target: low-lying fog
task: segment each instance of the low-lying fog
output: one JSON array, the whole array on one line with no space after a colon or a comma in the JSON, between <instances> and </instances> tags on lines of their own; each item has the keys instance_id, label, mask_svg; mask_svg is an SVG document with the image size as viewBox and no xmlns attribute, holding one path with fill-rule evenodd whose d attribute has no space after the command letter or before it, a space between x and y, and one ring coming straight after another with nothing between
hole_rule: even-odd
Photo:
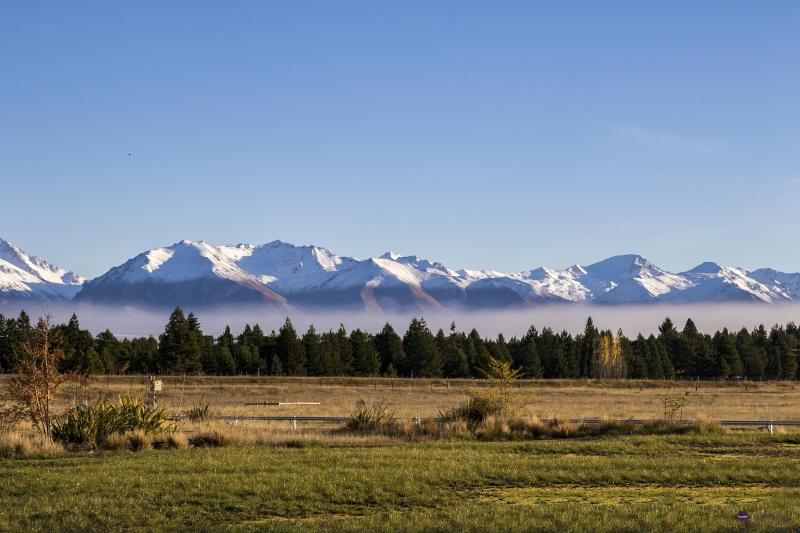
<instances>
[{"instance_id":1,"label":"low-lying fog","mask_svg":"<svg viewBox=\"0 0 800 533\"><path fill-rule=\"evenodd\" d=\"M432 330L440 328L447 330L453 321L460 330L468 331L474 327L484 336L493 336L501 332L507 337L523 335L531 324L540 329L547 326L559 331L565 329L573 334L582 331L587 317L591 316L599 328L616 330L621 328L627 336L655 332L665 317L670 317L680 330L688 317L692 318L700 331L711 333L726 326L733 331L745 327L749 329L760 324L767 326L800 321L800 304L769 305L768 304L706 304L622 306L593 306L574 304L558 305L552 304L524 310L465 312L442 311L422 313L384 313L335 311L325 312L293 312L288 314L298 331L303 332L312 323L319 332L338 328L341 322L348 330L359 328L375 333L388 321L402 334L413 316L424 316ZM66 322L73 312L77 313L82 327L97 333L108 328L119 337L157 335L162 332L171 311L147 311L136 309L50 303L46 305L26 303L0 306L0 312L7 317L16 316L23 307L34 319L46 312L52 315L54 322ZM286 315L262 310L241 308L232 310L196 311L205 334L219 335L228 324L236 335L246 324L260 324L265 332L278 329L285 319Z\"/></svg>"}]
</instances>

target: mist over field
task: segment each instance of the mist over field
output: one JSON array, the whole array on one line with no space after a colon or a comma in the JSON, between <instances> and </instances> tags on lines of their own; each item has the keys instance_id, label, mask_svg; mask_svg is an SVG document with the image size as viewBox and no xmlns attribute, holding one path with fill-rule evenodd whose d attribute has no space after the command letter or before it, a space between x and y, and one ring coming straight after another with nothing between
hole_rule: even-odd
<instances>
[{"instance_id":1,"label":"mist over field","mask_svg":"<svg viewBox=\"0 0 800 533\"><path fill-rule=\"evenodd\" d=\"M319 332L335 329L342 323L348 331L357 328L375 333L388 321L402 334L413 316L423 316L432 330L448 329L453 321L459 330L477 329L483 336L495 336L501 332L507 337L522 335L532 324L538 328L549 327L557 331L565 330L574 334L583 330L587 317L591 316L598 328L616 330L621 328L627 336L656 332L660 323L669 316L680 330L688 318L692 318L700 331L712 333L724 327L732 330L800 321L800 304L769 305L767 304L725 304L593 306L576 304L554 304L526 309L473 312L443 311L420 313L363 312L341 311L312 312L292 311L288 315L298 331L305 331L312 323ZM81 325L96 334L108 328L118 337L158 335L162 332L170 314L169 310L149 310L109 307L81 304L49 303L45 305L28 303L0 305L0 314L13 318L24 308L34 319L46 313L51 314L55 322L66 322L74 312L78 315ZM237 307L228 309L202 309L194 311L200 320L204 333L217 336L229 325L234 333L241 331L246 324L259 324L266 333L279 329L287 315L261 309ZM185 308L186 313L194 310Z\"/></svg>"}]
</instances>

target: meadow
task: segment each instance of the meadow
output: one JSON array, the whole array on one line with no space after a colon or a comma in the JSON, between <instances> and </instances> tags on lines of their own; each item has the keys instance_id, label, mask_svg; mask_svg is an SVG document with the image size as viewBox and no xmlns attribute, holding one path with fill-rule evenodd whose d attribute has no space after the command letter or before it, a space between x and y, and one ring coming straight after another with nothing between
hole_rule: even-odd
<instances>
[{"instance_id":1,"label":"meadow","mask_svg":"<svg viewBox=\"0 0 800 533\"><path fill-rule=\"evenodd\" d=\"M366 402L386 401L398 417L436 417L440 412L467 400L465 389L488 387L487 380L358 378L342 377L313 378L162 376L163 390L158 394L159 402L175 413L201 403L207 403L224 415L268 416L273 415L348 416L360 399ZM519 414L526 416L574 418L600 417L653 419L663 416L665 398L686 396L687 403L683 411L684 418L717 420L724 419L800 419L800 382L661 381L657 380L519 380L512 391L520 403L526 403ZM76 401L146 394L148 379L144 376L93 376L84 384L66 385L61 392L60 400L63 405ZM267 401L292 402L319 402L320 406L254 406L245 404ZM0 388L6 378L0 376Z\"/></svg>"},{"instance_id":2,"label":"meadow","mask_svg":"<svg viewBox=\"0 0 800 533\"><path fill-rule=\"evenodd\" d=\"M567 438L536 438L504 431L482 434L392 433L351 431L340 424L300 423L295 431L285 422L213 420L179 422L174 431L189 438L175 448L132 451L128 448L68 451L46 448L0 459L0 531L215 530L246 531L736 531L736 512L746 510L752 516L748 531L795 531L800 523L800 433L781 429L771 435L759 428L721 428L710 422L684 431L624 434L615 430L593 436L570 432ZM220 414L348 416L357 402L385 401L398 417L431 417L466 400L465 389L486 386L486 382L336 378L174 377L164 377L159 401L176 415L204 402ZM520 416L662 418L664 397L689 394L683 418L798 418L798 390L794 383L582 381L520 381L514 389L514 397L531 401ZM61 402L146 393L146 377L99 377L62 390ZM321 406L246 406L258 401L315 401ZM203 445L186 446L199 435L217 435Z\"/></svg>"},{"instance_id":3,"label":"meadow","mask_svg":"<svg viewBox=\"0 0 800 533\"><path fill-rule=\"evenodd\" d=\"M746 509L752 517L751 531L793 531L800 523L800 441L795 434L711 434L617 437L594 439L514 441L440 441L380 444L291 442L281 446L246 446L141 452L104 452L66 456L0 460L0 530L57 531L159 530L304 531L479 531L502 530L533 531L731 531L737 529L736 512Z\"/></svg>"}]
</instances>

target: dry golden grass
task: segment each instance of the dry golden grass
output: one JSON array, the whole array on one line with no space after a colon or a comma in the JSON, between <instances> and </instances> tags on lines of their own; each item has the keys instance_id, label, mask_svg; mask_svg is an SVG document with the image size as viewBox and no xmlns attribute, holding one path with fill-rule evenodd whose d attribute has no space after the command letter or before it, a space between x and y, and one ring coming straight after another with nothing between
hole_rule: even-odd
<instances>
[{"instance_id":1,"label":"dry golden grass","mask_svg":"<svg viewBox=\"0 0 800 533\"><path fill-rule=\"evenodd\" d=\"M256 421L235 423L228 421L192 422L181 423L179 432L185 435L188 441L194 446L295 446L319 444L337 446L369 446L401 442L401 435L377 434L362 434L343 431L340 426L305 424L300 424L297 429L293 429L286 423Z\"/></svg>"},{"instance_id":2,"label":"dry golden grass","mask_svg":"<svg viewBox=\"0 0 800 533\"><path fill-rule=\"evenodd\" d=\"M46 456L59 455L65 453L65 449L61 446L50 441L38 435L28 433L20 431L9 431L7 432L0 432L0 458L12 457Z\"/></svg>"},{"instance_id":3,"label":"dry golden grass","mask_svg":"<svg viewBox=\"0 0 800 533\"><path fill-rule=\"evenodd\" d=\"M486 386L486 382L478 380L425 380L369 378L180 377L171 376L161 378L165 384L158 400L173 414L179 414L200 403L206 403L223 415L278 415L345 416L350 414L359 399L369 403L385 400L398 417L433 417L446 410L466 401L465 388ZM598 417L627 418L655 418L663 416L663 398L689 392L689 401L683 412L684 418L721 419L800 419L800 384L792 382L747 383L743 382L687 382L563 380L520 381L513 394L521 400L533 396L533 402L520 412L520 416L549 418L556 416L567 418ZM102 376L91 378L86 386L70 386L61 391L58 401L61 406L77 400L94 401L102 397L113 398L126 394L145 395L147 379L142 376ZM248 406L244 404L265 401L300 402L320 402L320 406ZM0 391L6 378L0 377Z\"/></svg>"}]
</instances>

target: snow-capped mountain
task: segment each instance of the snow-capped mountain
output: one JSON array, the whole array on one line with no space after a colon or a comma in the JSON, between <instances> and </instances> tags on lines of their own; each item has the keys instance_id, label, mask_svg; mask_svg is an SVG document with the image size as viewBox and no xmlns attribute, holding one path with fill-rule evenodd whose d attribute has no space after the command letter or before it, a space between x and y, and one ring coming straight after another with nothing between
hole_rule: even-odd
<instances>
[{"instance_id":1,"label":"snow-capped mountain","mask_svg":"<svg viewBox=\"0 0 800 533\"><path fill-rule=\"evenodd\" d=\"M553 303L579 302L610 305L656 303L685 303L743 301L771 303L800 301L800 273L785 273L765 268L752 271L705 262L686 272L670 273L638 255L619 255L586 266L574 265L562 270L542 267L522 272L506 273L488 270L453 270L442 264L411 255L406 256L391 252L369 259L338 256L328 249L315 246L297 246L279 241L258 245L215 245L201 241L182 241L167 247L146 251L88 282L0 241L0 302L15 298L66 299L115 305L170 307L176 305L199 307L256 304L283 311L290 308L301 309L407 310L515 308Z\"/></svg>"},{"instance_id":2,"label":"snow-capped mountain","mask_svg":"<svg viewBox=\"0 0 800 533\"><path fill-rule=\"evenodd\" d=\"M85 279L62 268L57 267L38 257L29 255L18 247L10 242L0 239L0 303L16 300L68 300L75 296L80 289Z\"/></svg>"},{"instance_id":3,"label":"snow-capped mountain","mask_svg":"<svg viewBox=\"0 0 800 533\"><path fill-rule=\"evenodd\" d=\"M254 248L246 245L230 246L215 246L207 243L184 240L171 246L147 251L110 270L101 276L85 283L83 289L75 296L76 300L112 305L156 307L181 305L188 307L202 307L222 305L259 304L282 309L286 307L286 299L274 291L262 280L239 267L237 261L252 254Z\"/></svg>"}]
</instances>

